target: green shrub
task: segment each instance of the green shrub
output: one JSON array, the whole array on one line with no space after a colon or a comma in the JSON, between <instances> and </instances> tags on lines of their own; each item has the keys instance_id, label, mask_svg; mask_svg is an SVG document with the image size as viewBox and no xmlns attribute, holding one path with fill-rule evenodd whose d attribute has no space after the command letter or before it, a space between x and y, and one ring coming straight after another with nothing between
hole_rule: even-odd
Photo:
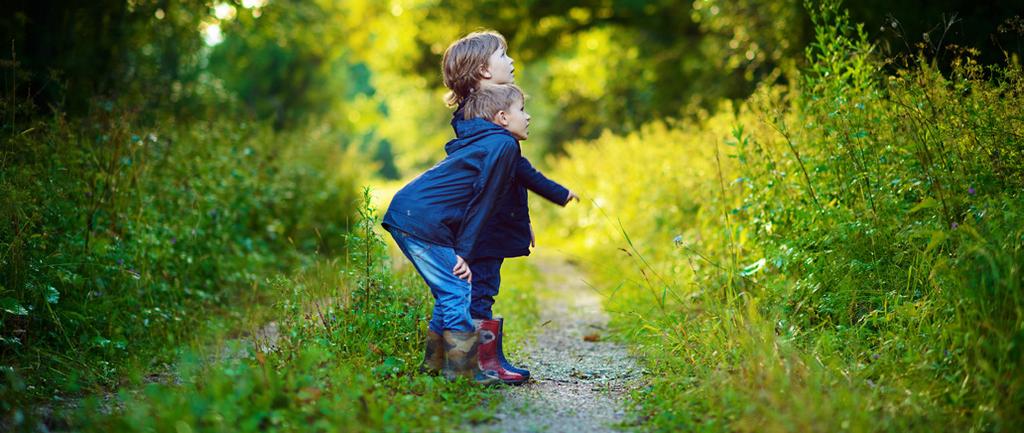
<instances>
[{"instance_id":1,"label":"green shrub","mask_svg":"<svg viewBox=\"0 0 1024 433\"><path fill-rule=\"evenodd\" d=\"M171 349L194 338L199 325L226 307L254 299L252 293L266 290L265 277L311 260L318 253L335 255L343 251L340 242L355 208L357 175L353 155L343 150L337 137L324 131L278 134L263 125L216 121L177 125L172 117L154 125L141 125L109 103L99 105L89 117L74 121L61 117L37 121L25 132L6 138L1 158L0 193L5 199L0 214L0 365L27 379L26 393L45 396L56 389L74 391L86 386L109 384L123 365L161 361Z\"/></svg>"}]
</instances>

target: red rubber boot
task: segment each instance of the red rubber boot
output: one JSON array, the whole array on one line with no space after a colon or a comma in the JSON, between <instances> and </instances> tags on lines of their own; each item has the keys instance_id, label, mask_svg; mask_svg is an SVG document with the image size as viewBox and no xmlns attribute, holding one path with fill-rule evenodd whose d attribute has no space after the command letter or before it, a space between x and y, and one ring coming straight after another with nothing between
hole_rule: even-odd
<instances>
[{"instance_id":1,"label":"red rubber boot","mask_svg":"<svg viewBox=\"0 0 1024 433\"><path fill-rule=\"evenodd\" d=\"M521 374L506 370L502 364L498 351L498 336L500 328L500 324L498 320L478 319L474 321L479 331L479 336L480 344L478 350L478 356L479 368L483 371L491 372L505 383L512 385L518 385L526 382L528 378Z\"/></svg>"},{"instance_id":2,"label":"red rubber boot","mask_svg":"<svg viewBox=\"0 0 1024 433\"><path fill-rule=\"evenodd\" d=\"M504 337L503 318L498 317L494 319L499 322L499 330L497 346L498 356L501 361L503 367L510 372L517 373L523 376L528 380L531 374L529 370L511 365L507 360L503 352L503 341Z\"/></svg>"}]
</instances>

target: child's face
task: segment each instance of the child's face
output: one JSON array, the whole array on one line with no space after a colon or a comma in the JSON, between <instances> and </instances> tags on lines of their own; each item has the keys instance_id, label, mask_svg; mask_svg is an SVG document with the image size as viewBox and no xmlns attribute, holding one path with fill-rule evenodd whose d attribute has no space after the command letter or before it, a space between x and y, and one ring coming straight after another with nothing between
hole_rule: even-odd
<instances>
[{"instance_id":1,"label":"child's face","mask_svg":"<svg viewBox=\"0 0 1024 433\"><path fill-rule=\"evenodd\" d=\"M531 117L525 110L524 100L520 99L519 101L513 103L507 110L503 110L498 113L496 117L497 122L507 130L516 138L521 141L528 139L528 130L529 122Z\"/></svg>"},{"instance_id":2,"label":"child's face","mask_svg":"<svg viewBox=\"0 0 1024 433\"><path fill-rule=\"evenodd\" d=\"M481 83L498 84L508 84L514 82L514 72L513 59L508 56L504 48L497 48L488 59L488 61L483 70L481 76L482 76Z\"/></svg>"}]
</instances>

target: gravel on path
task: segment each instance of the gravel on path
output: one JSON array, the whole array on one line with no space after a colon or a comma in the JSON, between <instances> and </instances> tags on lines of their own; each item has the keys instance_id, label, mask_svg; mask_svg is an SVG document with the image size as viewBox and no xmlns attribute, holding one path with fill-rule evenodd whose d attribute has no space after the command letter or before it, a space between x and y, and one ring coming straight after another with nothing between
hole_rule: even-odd
<instances>
[{"instance_id":1,"label":"gravel on path","mask_svg":"<svg viewBox=\"0 0 1024 433\"><path fill-rule=\"evenodd\" d=\"M642 371L623 346L603 339L608 319L601 306L601 298L584 280L583 274L574 265L553 253L537 251L529 259L544 277L544 287L537 288L540 307L540 327L535 340L526 344L525 354L505 354L514 360L527 359L522 364L532 372L532 382L516 387L502 388L505 399L492 422L471 427L470 431L483 433L498 432L612 432L624 430L625 408L629 390L639 382Z\"/></svg>"}]
</instances>

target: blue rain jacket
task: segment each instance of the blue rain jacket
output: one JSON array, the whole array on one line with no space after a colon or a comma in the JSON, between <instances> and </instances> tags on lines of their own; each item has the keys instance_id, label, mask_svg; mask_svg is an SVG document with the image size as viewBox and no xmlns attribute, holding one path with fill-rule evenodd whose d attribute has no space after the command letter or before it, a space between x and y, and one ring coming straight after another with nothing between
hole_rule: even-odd
<instances>
[{"instance_id":1,"label":"blue rain jacket","mask_svg":"<svg viewBox=\"0 0 1024 433\"><path fill-rule=\"evenodd\" d=\"M413 180L396 193L383 219L384 228L398 229L424 241L453 248L458 255L469 262L473 257L473 247L500 197L508 194L515 165L521 155L519 145L513 136L502 127L482 119L472 119L458 124L457 137L446 144L446 158Z\"/></svg>"},{"instance_id":2,"label":"blue rain jacket","mask_svg":"<svg viewBox=\"0 0 1024 433\"><path fill-rule=\"evenodd\" d=\"M533 167L529 160L520 154L515 164L510 188L499 199L492 216L486 222L473 251L473 257L478 258L487 257L504 258L530 255L530 222L527 190L533 191L548 200L560 206L566 206L569 191L561 185L549 179ZM453 116L451 124L457 135L461 137L460 130L465 122L474 122L482 119L463 120L461 105Z\"/></svg>"}]
</instances>

